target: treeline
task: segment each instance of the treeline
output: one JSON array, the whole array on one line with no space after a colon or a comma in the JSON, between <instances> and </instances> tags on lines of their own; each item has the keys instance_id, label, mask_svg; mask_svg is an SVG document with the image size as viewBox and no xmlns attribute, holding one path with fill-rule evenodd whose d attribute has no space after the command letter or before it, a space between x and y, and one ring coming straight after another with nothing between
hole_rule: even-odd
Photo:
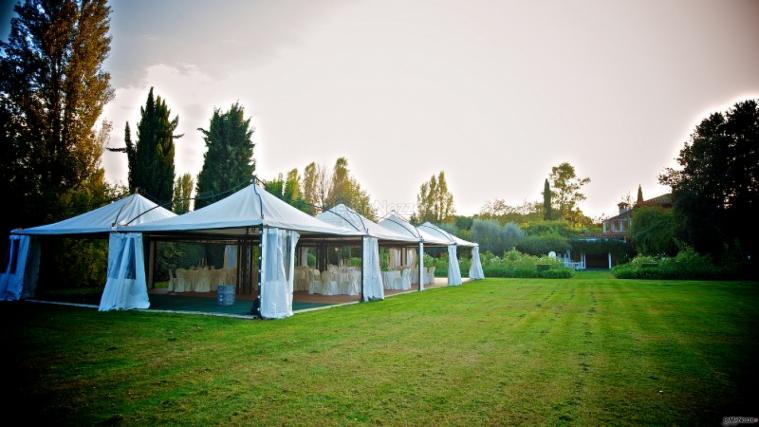
<instances>
[{"instance_id":1,"label":"treeline","mask_svg":"<svg viewBox=\"0 0 759 427\"><path fill-rule=\"evenodd\" d=\"M678 169L668 168L660 176L660 182L672 188L672 209L644 206L634 209L629 236L639 254L631 263L614 268L616 276L627 278L716 278L757 277L757 229L754 224L759 214L759 100L746 100L735 104L727 111L713 113L698 124L677 157Z\"/></svg>"},{"instance_id":2,"label":"treeline","mask_svg":"<svg viewBox=\"0 0 759 427\"><path fill-rule=\"evenodd\" d=\"M102 205L124 194L125 188L106 184L100 160L112 126L109 122L97 123L105 105L114 97L109 75L103 68L103 63L110 51L109 21L110 9L105 0L82 2L67 0L52 2L32 0L16 4L8 40L0 43L0 174L0 190L9 208L3 210L0 220L3 237L14 227L25 227L59 220ZM49 251L60 255L46 261L47 270L56 281L78 280L89 281L104 276L105 262L90 262L96 258L105 259L106 243L101 241L90 244L82 241L57 240L48 244Z\"/></svg>"},{"instance_id":3,"label":"treeline","mask_svg":"<svg viewBox=\"0 0 759 427\"><path fill-rule=\"evenodd\" d=\"M578 176L573 165L564 162L553 167L544 182L543 191L539 193L542 199L515 206L507 204L504 200L496 199L487 203L478 214L471 216L454 215L452 211L447 217L442 215L442 210L435 210L431 203L433 214L423 215L426 219L439 224L446 230L463 238L478 242L482 251L500 256L509 251L517 250L523 253L538 256L545 255L552 251L561 254L572 248L574 239L584 235L594 234L600 232L600 226L582 212L578 204L587 198L581 189L590 182L590 178ZM420 189L420 200L433 185L428 184ZM420 206L420 216L428 211Z\"/></svg>"}]
</instances>

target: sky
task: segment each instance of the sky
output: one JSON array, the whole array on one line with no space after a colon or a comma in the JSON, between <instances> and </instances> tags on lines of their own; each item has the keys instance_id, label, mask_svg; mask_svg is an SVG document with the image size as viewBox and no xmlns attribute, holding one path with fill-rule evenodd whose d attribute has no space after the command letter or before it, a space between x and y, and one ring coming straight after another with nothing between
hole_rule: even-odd
<instances>
[{"instance_id":1,"label":"sky","mask_svg":"<svg viewBox=\"0 0 759 427\"><path fill-rule=\"evenodd\" d=\"M238 100L253 122L257 175L265 179L314 161L331 168L337 156L346 156L353 174L372 197L380 215L393 208L410 214L421 182L444 169L458 214L474 214L495 197L514 204L538 200L551 167L566 160L575 166L579 175L591 177L581 209L592 216L614 215L618 201L641 185L646 199L668 191L658 184L658 174L671 165L695 125L710 112L725 109L740 99L759 98L759 1L643 0L520 1L491 1L302 0L271 1L115 0L112 4L112 50L104 68L111 73L115 96L102 116L115 124L109 146L122 146L125 121L134 129L151 85L179 117L176 171L195 175L201 170L205 148L199 127L207 128L214 107L225 109ZM108 152L102 158L108 181L126 183L126 156ZM7 21L0 29L0 37L7 35Z\"/></svg>"}]
</instances>

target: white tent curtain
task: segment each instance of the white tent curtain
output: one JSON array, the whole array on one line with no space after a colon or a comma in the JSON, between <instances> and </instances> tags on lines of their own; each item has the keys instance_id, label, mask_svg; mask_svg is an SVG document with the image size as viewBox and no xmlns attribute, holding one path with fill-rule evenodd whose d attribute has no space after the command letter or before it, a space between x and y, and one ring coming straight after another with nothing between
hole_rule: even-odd
<instances>
[{"instance_id":1,"label":"white tent curtain","mask_svg":"<svg viewBox=\"0 0 759 427\"><path fill-rule=\"evenodd\" d=\"M308 259L309 249L305 247L301 247L300 250L300 256L299 265L301 266L308 267Z\"/></svg>"},{"instance_id":2,"label":"white tent curtain","mask_svg":"<svg viewBox=\"0 0 759 427\"><path fill-rule=\"evenodd\" d=\"M237 266L237 245L225 245L224 256L224 269L235 269Z\"/></svg>"},{"instance_id":3,"label":"white tent curtain","mask_svg":"<svg viewBox=\"0 0 759 427\"><path fill-rule=\"evenodd\" d=\"M402 261L401 250L398 248L388 248L388 269L393 270L402 268Z\"/></svg>"},{"instance_id":4,"label":"white tent curtain","mask_svg":"<svg viewBox=\"0 0 759 427\"><path fill-rule=\"evenodd\" d=\"M39 246L30 236L24 235L9 235L9 245L8 262L0 277L0 300L15 301L24 298L33 296L36 285L37 276L39 264Z\"/></svg>"},{"instance_id":5,"label":"white tent curtain","mask_svg":"<svg viewBox=\"0 0 759 427\"><path fill-rule=\"evenodd\" d=\"M363 237L362 267L363 271L363 300L367 301L384 299L384 288L380 268L380 263L378 239L373 237Z\"/></svg>"},{"instance_id":6,"label":"white tent curtain","mask_svg":"<svg viewBox=\"0 0 759 427\"><path fill-rule=\"evenodd\" d=\"M110 233L109 244L107 279L100 303L99 311L106 311L128 309L148 309L150 304L148 297L145 273L143 243L142 234L136 233Z\"/></svg>"},{"instance_id":7,"label":"white tent curtain","mask_svg":"<svg viewBox=\"0 0 759 427\"><path fill-rule=\"evenodd\" d=\"M295 231L264 227L262 237L261 288L261 302L260 309L262 318L273 319L281 319L292 315L293 286L295 265L295 249L300 235Z\"/></svg>"},{"instance_id":8,"label":"white tent curtain","mask_svg":"<svg viewBox=\"0 0 759 427\"><path fill-rule=\"evenodd\" d=\"M411 267L415 266L416 264L416 255L415 251L411 250L407 250L406 252L406 256L405 265Z\"/></svg>"},{"instance_id":9,"label":"white tent curtain","mask_svg":"<svg viewBox=\"0 0 759 427\"><path fill-rule=\"evenodd\" d=\"M469 278L475 280L485 278L479 254L479 246L473 246L471 254L471 263L469 273Z\"/></svg>"},{"instance_id":10,"label":"white tent curtain","mask_svg":"<svg viewBox=\"0 0 759 427\"><path fill-rule=\"evenodd\" d=\"M424 290L424 286L425 282L424 277L424 246L423 242L419 242L419 248L418 246L419 256L418 270L419 278L419 289L420 291Z\"/></svg>"},{"instance_id":11,"label":"white tent curtain","mask_svg":"<svg viewBox=\"0 0 759 427\"><path fill-rule=\"evenodd\" d=\"M448 245L448 285L458 285L462 284L462 279L461 277L460 268L457 256L457 249L456 245Z\"/></svg>"}]
</instances>

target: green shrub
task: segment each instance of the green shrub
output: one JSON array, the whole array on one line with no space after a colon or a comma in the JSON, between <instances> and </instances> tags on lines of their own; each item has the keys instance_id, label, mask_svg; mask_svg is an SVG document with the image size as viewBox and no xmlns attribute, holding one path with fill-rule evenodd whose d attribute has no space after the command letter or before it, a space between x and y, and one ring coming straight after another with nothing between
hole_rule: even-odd
<instances>
[{"instance_id":1,"label":"green shrub","mask_svg":"<svg viewBox=\"0 0 759 427\"><path fill-rule=\"evenodd\" d=\"M486 257L486 262L483 262L483 269L486 277L538 278L568 278L573 276L574 271L564 266L559 260L546 257L537 257L521 253L515 249L505 252L503 258L497 258Z\"/></svg>"},{"instance_id":2,"label":"green shrub","mask_svg":"<svg viewBox=\"0 0 759 427\"><path fill-rule=\"evenodd\" d=\"M545 256L539 257L521 253L513 249L504 253L503 257L498 257L489 252L482 253L480 257L485 277L524 278L569 278L574 275L574 271L564 266L560 260ZM446 277L448 273L448 257L444 255L438 258L434 258L435 277ZM459 261L462 277L467 277L471 264L471 259L460 259Z\"/></svg>"},{"instance_id":3,"label":"green shrub","mask_svg":"<svg viewBox=\"0 0 759 427\"><path fill-rule=\"evenodd\" d=\"M628 279L719 279L745 277L749 274L747 269L739 264L729 265L716 265L709 256L699 254L691 248L682 249L675 257L656 257L639 255L630 262L613 267L612 272L617 278Z\"/></svg>"},{"instance_id":4,"label":"green shrub","mask_svg":"<svg viewBox=\"0 0 759 427\"><path fill-rule=\"evenodd\" d=\"M677 253L678 249L678 243L676 237L676 222L672 210L659 207L641 207L635 209L632 214L632 224L630 230L630 234L637 251L642 254L651 255L672 255Z\"/></svg>"}]
</instances>

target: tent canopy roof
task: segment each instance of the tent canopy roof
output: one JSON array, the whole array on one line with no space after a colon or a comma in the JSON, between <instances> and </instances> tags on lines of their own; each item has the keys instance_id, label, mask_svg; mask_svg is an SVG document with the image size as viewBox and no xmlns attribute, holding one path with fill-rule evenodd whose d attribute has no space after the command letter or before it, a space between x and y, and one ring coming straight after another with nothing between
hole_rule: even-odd
<instances>
[{"instance_id":1,"label":"tent canopy roof","mask_svg":"<svg viewBox=\"0 0 759 427\"><path fill-rule=\"evenodd\" d=\"M397 242L406 242L417 243L419 239L406 233L400 233L372 221L342 203L335 206L318 214L316 218L339 227L344 227L350 230L357 231L378 239Z\"/></svg>"},{"instance_id":2,"label":"tent canopy roof","mask_svg":"<svg viewBox=\"0 0 759 427\"><path fill-rule=\"evenodd\" d=\"M445 230L436 225L429 222L426 222L419 226L423 233L428 232L437 236L439 236L458 246L467 247L471 247L478 246L476 243L470 242L460 238Z\"/></svg>"},{"instance_id":3,"label":"tent canopy roof","mask_svg":"<svg viewBox=\"0 0 759 427\"><path fill-rule=\"evenodd\" d=\"M407 220L395 212L392 212L378 223L381 225L397 233L401 233L415 238L417 242L423 241L425 245L435 245L446 246L451 244L449 239L438 234L434 234L420 227L416 227Z\"/></svg>"},{"instance_id":4,"label":"tent canopy roof","mask_svg":"<svg viewBox=\"0 0 759 427\"><path fill-rule=\"evenodd\" d=\"M133 227L127 231L144 232L195 232L217 234L246 235L249 227L259 227L264 226L297 231L301 233L324 234L340 236L362 236L364 233L328 224L301 211L269 193L257 184L252 184L223 199L197 210L178 216Z\"/></svg>"},{"instance_id":5,"label":"tent canopy roof","mask_svg":"<svg viewBox=\"0 0 759 427\"><path fill-rule=\"evenodd\" d=\"M167 218L176 217L174 213L160 206L139 194L133 194L88 212L54 223L31 228L14 230L14 234L37 235L72 235L109 233L114 230L115 225L121 228L130 229L139 225Z\"/></svg>"}]
</instances>

